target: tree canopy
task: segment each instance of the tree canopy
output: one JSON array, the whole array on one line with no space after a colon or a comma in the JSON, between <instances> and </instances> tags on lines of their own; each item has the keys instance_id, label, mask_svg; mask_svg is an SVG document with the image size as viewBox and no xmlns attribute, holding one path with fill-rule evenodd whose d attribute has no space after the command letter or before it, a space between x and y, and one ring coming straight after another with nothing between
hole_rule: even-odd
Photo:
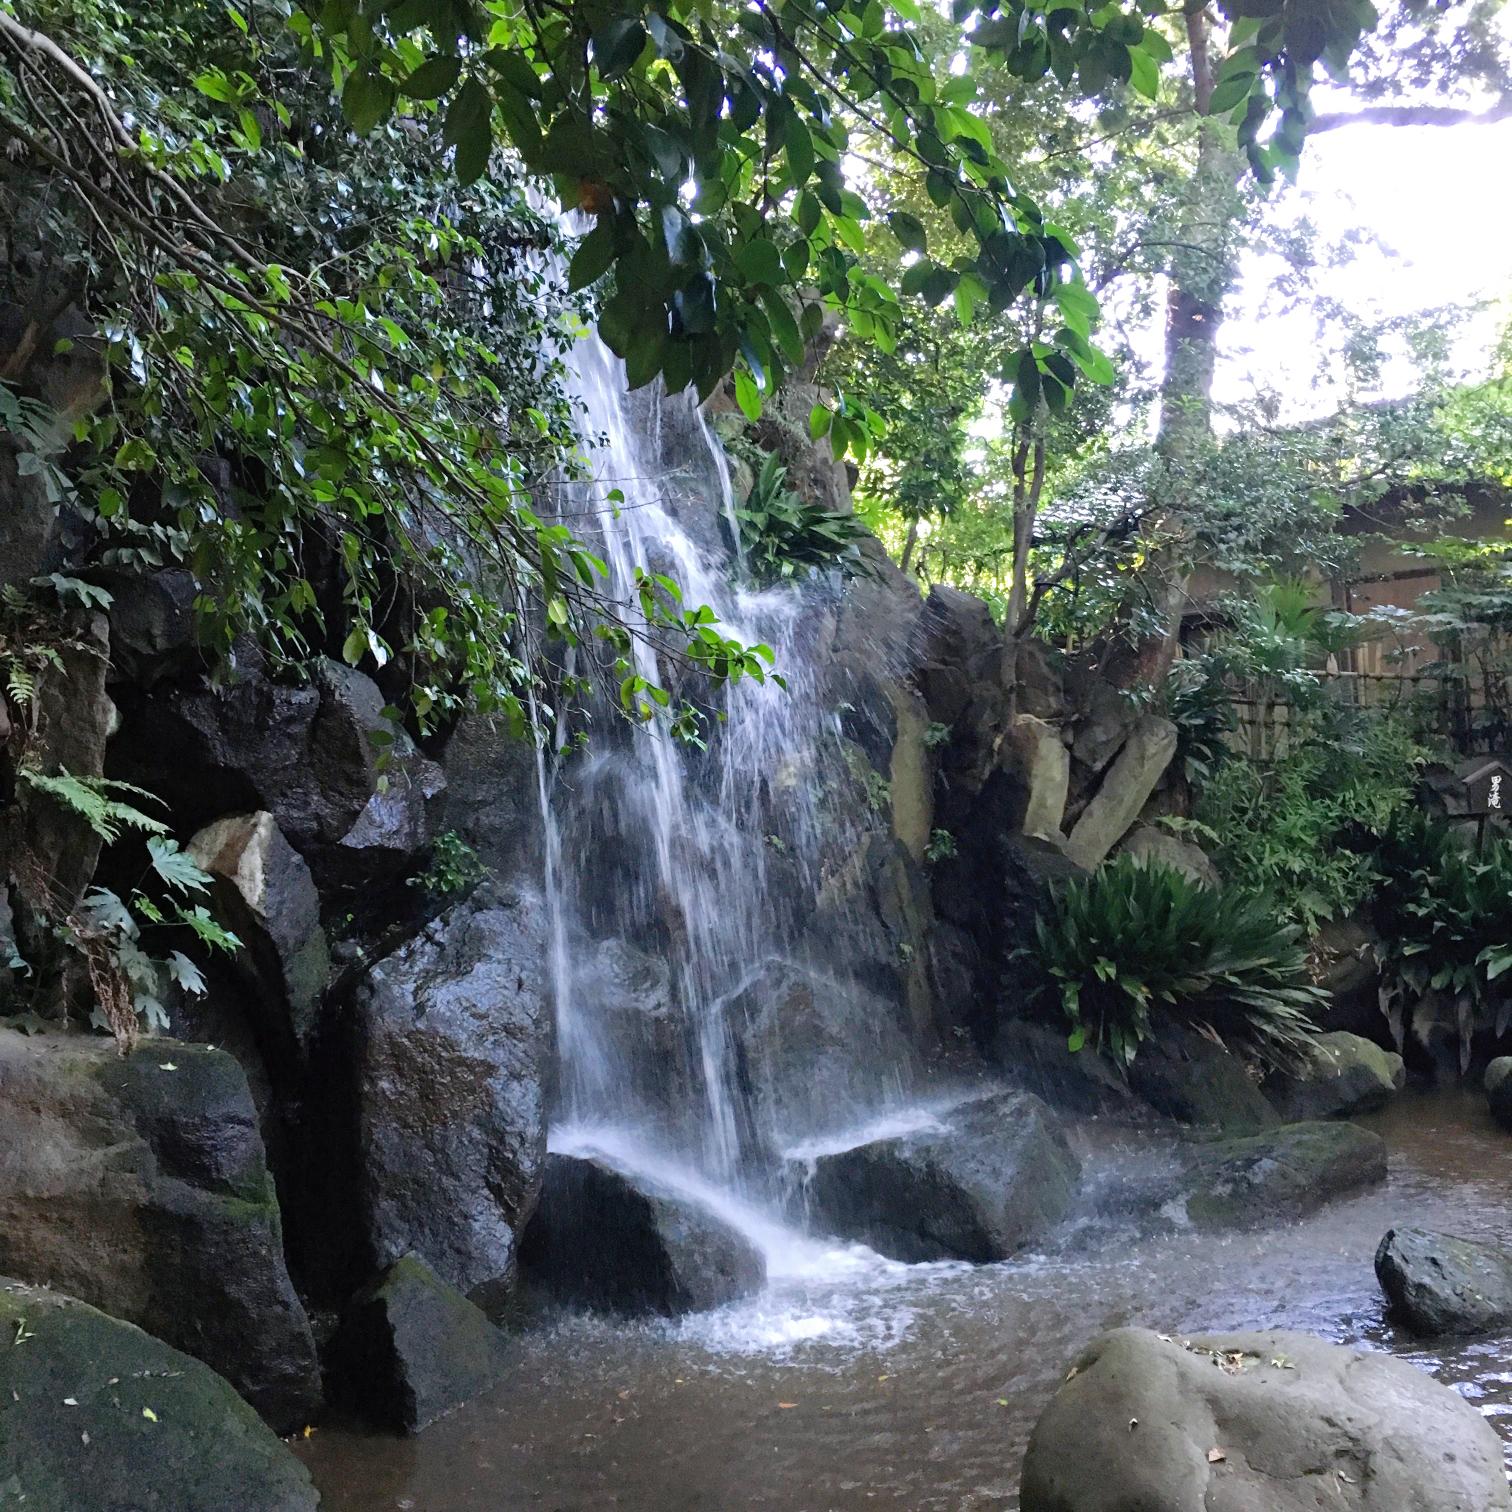
<instances>
[{"instance_id":1,"label":"tree canopy","mask_svg":"<svg viewBox=\"0 0 1512 1512\"><path fill-rule=\"evenodd\" d=\"M289 664L322 652L389 668L421 728L475 704L530 723L529 625L605 638L623 656L634 633L662 634L717 676L765 675L765 659L648 577L633 615L610 598L594 551L533 508L540 479L573 463L573 426L550 365L578 319L592 319L636 382L709 392L728 374L748 415L800 360L828 308L853 339L891 360L946 308L982 338L967 360L1011 386L1019 425L1016 513L1042 482L1040 417L1069 415L1074 396L1115 376L1094 340L1098 286L1035 152L1063 140L1085 161L1108 102L1151 101L1159 118L1177 45L1197 37L1192 102L1225 167L1265 181L1294 162L1310 118L1314 76L1340 75L1376 16L1368 0L1231 0L1217 21L1162 4L955 5L947 16L905 0L756 0L753 4L442 0L267 0L129 7L108 0L0 6L0 121L11 248L5 298L28 316L2 367L12 406L40 389L64 342L83 341L107 363L103 394L23 436L23 468L72 501L97 537L91 560L116 570L177 560L194 567L209 639L224 652L249 632ZM565 286L546 251L565 235L524 193L526 179L545 180L579 221ZM864 405L815 410L813 431L863 458L875 431ZM1135 166L1154 198L1166 193L1161 171Z\"/></svg>"}]
</instances>

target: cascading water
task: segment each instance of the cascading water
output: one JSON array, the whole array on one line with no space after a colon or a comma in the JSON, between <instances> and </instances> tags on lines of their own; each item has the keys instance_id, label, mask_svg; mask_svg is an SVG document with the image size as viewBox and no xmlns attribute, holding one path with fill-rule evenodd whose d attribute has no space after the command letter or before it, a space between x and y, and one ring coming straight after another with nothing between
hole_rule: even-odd
<instances>
[{"instance_id":1,"label":"cascading water","mask_svg":"<svg viewBox=\"0 0 1512 1512\"><path fill-rule=\"evenodd\" d=\"M824 880L821 834L832 853L847 853L843 814L825 810L825 772L844 771L838 715L821 703L806 637L812 633L804 595L791 586L766 590L741 585L731 481L723 453L691 396L630 395L621 362L590 334L570 354L568 380L585 436L588 481L560 484L555 508L580 536L601 540L612 598L631 605L639 566L676 580L687 606L710 605L728 634L770 647L787 686L745 680L718 693L723 715L709 724L707 752L692 750L657 729L628 730L609 712L599 713L587 751L543 760L540 771L561 1063L554 1147L614 1148L624 1163L684 1173L687 1183L747 1196L768 1192L780 1149L823 1125L859 1123L898 1094L906 1081L898 1053L867 1053L885 1018L801 939ZM827 1011L856 998L848 1069L838 1096L826 1086L821 1113L803 1114L805 1066L770 1066L770 1043L795 1026L769 1021L800 971L808 1002L821 995ZM641 676L665 684L670 672L647 637L631 651Z\"/></svg>"}]
</instances>

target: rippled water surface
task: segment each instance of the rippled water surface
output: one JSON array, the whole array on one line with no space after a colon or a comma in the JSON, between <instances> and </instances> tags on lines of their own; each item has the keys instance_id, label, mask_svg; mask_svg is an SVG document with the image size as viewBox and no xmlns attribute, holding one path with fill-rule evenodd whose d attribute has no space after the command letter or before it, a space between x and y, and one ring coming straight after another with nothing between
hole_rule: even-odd
<instances>
[{"instance_id":1,"label":"rippled water surface","mask_svg":"<svg viewBox=\"0 0 1512 1512\"><path fill-rule=\"evenodd\" d=\"M966 1512L1016 1508L1018 1468L1031 1425L1079 1348L1100 1329L1132 1322L1172 1332L1284 1326L1398 1354L1431 1371L1477 1404L1512 1447L1512 1340L1423 1349L1386 1324L1370 1261L1385 1228L1409 1222L1512 1243L1512 1139L1492 1127L1477 1093L1410 1094L1370 1121L1392 1148L1389 1183L1293 1227L1223 1238L1183 1235L1143 1240L1087 1222L1057 1252L992 1267L894 1265L858 1249L799 1243L781 1257L773 1281L761 1298L675 1325L626 1327L573 1316L542 1322L519 1333L516 1367L508 1384L409 1442L323 1429L301 1448L331 1512L499 1512L620 1508L643 1512L730 1512L744 1508L839 1512L861 1509ZM1123 1136L1095 1132L1086 1153L1090 1190L1115 1186L1124 1160Z\"/></svg>"}]
</instances>

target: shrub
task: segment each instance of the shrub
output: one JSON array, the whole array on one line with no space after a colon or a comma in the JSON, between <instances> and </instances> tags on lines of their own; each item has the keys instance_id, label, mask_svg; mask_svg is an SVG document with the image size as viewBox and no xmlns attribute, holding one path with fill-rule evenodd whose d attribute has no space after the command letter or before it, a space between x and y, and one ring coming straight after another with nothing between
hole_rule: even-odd
<instances>
[{"instance_id":1,"label":"shrub","mask_svg":"<svg viewBox=\"0 0 1512 1512\"><path fill-rule=\"evenodd\" d=\"M1382 974L1382 1004L1399 1046L1405 1039L1408 1007L1421 1038L1434 1025L1443 1025L1458 1039L1462 1072L1468 1067L1473 1034L1488 1029L1500 1040L1512 1023L1512 917L1512 841L1494 836L1476 850L1459 845L1444 823L1413 814L1395 828L1379 855L1384 878L1375 909Z\"/></svg>"},{"instance_id":2,"label":"shrub","mask_svg":"<svg viewBox=\"0 0 1512 1512\"><path fill-rule=\"evenodd\" d=\"M1298 714L1291 747L1274 761L1263 763L1237 757L1223 763L1209 779L1196 813L1222 875L1274 900L1278 918L1314 933L1322 921L1347 914L1371 898L1380 876L1373 854L1382 837L1412 805L1418 772L1427 754L1398 723L1376 716L1332 710Z\"/></svg>"},{"instance_id":3,"label":"shrub","mask_svg":"<svg viewBox=\"0 0 1512 1512\"><path fill-rule=\"evenodd\" d=\"M1193 788L1202 788L1231 753L1226 738L1237 726L1232 692L1224 683L1220 666L1211 658L1191 658L1174 663L1161 689L1159 701L1162 712L1177 728L1177 746L1173 763Z\"/></svg>"},{"instance_id":4,"label":"shrub","mask_svg":"<svg viewBox=\"0 0 1512 1512\"><path fill-rule=\"evenodd\" d=\"M1074 1051L1090 1044L1126 1069L1142 1043L1166 1025L1192 1027L1232 1051L1278 1066L1294 1065L1305 1056L1315 1029L1309 1015L1324 997L1308 980L1306 954L1298 929L1279 923L1267 902L1234 889L1216 893L1169 866L1122 855L1088 878L1070 882L1051 896L1035 921L1035 949L1020 953L1036 959L1046 975L1040 996L1055 996L1069 1027L1069 1047Z\"/></svg>"}]
</instances>

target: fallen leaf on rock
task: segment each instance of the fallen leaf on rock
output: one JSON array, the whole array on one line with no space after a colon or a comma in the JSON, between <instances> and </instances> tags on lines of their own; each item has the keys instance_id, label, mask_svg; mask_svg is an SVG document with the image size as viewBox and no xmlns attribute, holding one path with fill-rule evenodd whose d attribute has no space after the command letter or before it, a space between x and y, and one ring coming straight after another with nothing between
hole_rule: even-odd
<instances>
[{"instance_id":1,"label":"fallen leaf on rock","mask_svg":"<svg viewBox=\"0 0 1512 1512\"><path fill-rule=\"evenodd\" d=\"M781 1409L791 1409L797 1407L798 1404L794 1402L780 1402L776 1405Z\"/></svg>"}]
</instances>

